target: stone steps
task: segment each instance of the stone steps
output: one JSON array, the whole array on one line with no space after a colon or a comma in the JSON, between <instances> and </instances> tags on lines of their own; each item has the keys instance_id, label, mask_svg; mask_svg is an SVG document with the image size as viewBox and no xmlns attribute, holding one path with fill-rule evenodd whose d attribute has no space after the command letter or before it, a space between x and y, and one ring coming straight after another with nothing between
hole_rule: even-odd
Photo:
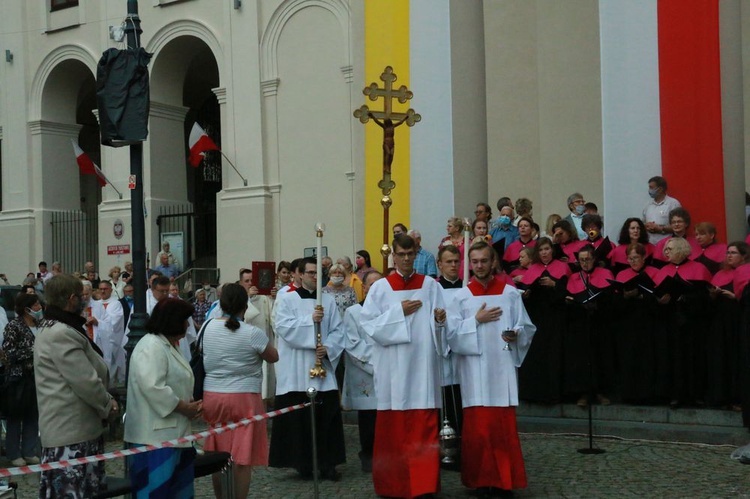
<instances>
[{"instance_id":1,"label":"stone steps","mask_svg":"<svg viewBox=\"0 0 750 499\"><path fill-rule=\"evenodd\" d=\"M592 405L593 430L594 436L614 436L624 438L714 444L746 445L750 441L750 433L742 425L742 418L739 412L724 410L696 408L683 408L673 409L662 406L638 406L613 404L608 406ZM545 405L522 403L517 410L519 431L537 433L588 433L588 409L572 404Z\"/></svg>"}]
</instances>

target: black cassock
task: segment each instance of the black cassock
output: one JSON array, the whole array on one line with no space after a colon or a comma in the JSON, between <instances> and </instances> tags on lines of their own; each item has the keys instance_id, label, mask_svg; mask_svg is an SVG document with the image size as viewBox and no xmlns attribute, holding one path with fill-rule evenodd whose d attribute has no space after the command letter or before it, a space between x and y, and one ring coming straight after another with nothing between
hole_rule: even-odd
<instances>
[{"instance_id":1,"label":"black cassock","mask_svg":"<svg viewBox=\"0 0 750 499\"><path fill-rule=\"evenodd\" d=\"M566 300L567 310L567 326L563 344L563 361L564 395L577 398L592 391L598 394L609 393L613 384L615 360L613 338L609 318L611 314L611 293L609 280L613 280L612 274L606 269L596 267L590 274L582 271L573 273L568 280L567 295L573 300Z\"/></svg>"},{"instance_id":2,"label":"black cassock","mask_svg":"<svg viewBox=\"0 0 750 499\"><path fill-rule=\"evenodd\" d=\"M653 290L655 286L653 280L658 270L653 267L645 266L639 273L628 268L617 274L616 292L613 301L612 328L614 336L617 365L616 379L619 393L624 401L630 403L656 403L666 401L670 395L669 390L670 369L667 331L660 314L661 309L657 302Z\"/></svg>"},{"instance_id":3,"label":"black cassock","mask_svg":"<svg viewBox=\"0 0 750 499\"><path fill-rule=\"evenodd\" d=\"M562 398L562 345L565 327L565 306L564 299L569 270L567 264L554 259L547 267L539 263L531 265L518 289L529 290L528 296L523 300L530 318L537 328L534 339L523 363L519 370L519 397L526 401L551 404L560 402ZM542 277L549 277L556 282L555 287L543 287L537 281Z\"/></svg>"},{"instance_id":4,"label":"black cassock","mask_svg":"<svg viewBox=\"0 0 750 499\"><path fill-rule=\"evenodd\" d=\"M691 404L704 402L706 382L706 344L711 340L706 337L709 325L710 300L708 293L711 277L709 271L699 262L685 261L678 265L669 263L660 269L655 279L657 295L669 294L671 298L669 303L660 307L665 321L669 342L671 373L671 380L670 398L673 402L681 404Z\"/></svg>"},{"instance_id":5,"label":"black cassock","mask_svg":"<svg viewBox=\"0 0 750 499\"><path fill-rule=\"evenodd\" d=\"M704 342L707 366L705 400L707 405L716 407L739 403L740 397L739 383L741 316L742 312L740 302L736 299L719 293L712 301L711 321L708 334L708 340ZM711 281L713 285L723 290L733 291L734 269L720 270Z\"/></svg>"}]
</instances>

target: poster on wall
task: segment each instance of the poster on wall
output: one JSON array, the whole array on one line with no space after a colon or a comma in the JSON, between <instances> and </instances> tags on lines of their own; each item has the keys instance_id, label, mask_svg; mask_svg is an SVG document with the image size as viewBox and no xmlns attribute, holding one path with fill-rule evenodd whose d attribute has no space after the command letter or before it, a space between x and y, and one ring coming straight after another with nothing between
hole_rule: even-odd
<instances>
[{"instance_id":1,"label":"poster on wall","mask_svg":"<svg viewBox=\"0 0 750 499\"><path fill-rule=\"evenodd\" d=\"M166 232L162 234L162 238L159 250L161 251L164 243L169 243L171 252L175 259L174 263L179 272L183 272L186 260L185 259L184 234L183 232ZM160 263L158 261L152 264L152 268L158 266Z\"/></svg>"}]
</instances>

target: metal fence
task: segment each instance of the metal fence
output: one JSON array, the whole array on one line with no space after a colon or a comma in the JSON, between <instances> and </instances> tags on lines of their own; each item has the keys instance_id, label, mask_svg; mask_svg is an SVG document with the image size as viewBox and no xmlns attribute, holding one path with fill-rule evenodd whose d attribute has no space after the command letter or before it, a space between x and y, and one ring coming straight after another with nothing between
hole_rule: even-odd
<instances>
[{"instance_id":1,"label":"metal fence","mask_svg":"<svg viewBox=\"0 0 750 499\"><path fill-rule=\"evenodd\" d=\"M86 261L92 261L98 269L98 218L96 212L88 213L78 210L56 211L51 213L52 247L52 260L60 262L64 272L73 272L82 270Z\"/></svg>"}]
</instances>

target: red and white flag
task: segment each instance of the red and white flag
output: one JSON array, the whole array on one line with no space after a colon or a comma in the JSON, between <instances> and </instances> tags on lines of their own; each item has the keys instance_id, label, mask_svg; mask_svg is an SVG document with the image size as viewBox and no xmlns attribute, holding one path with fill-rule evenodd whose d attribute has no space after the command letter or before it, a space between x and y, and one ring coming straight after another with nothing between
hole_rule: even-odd
<instances>
[{"instance_id":1,"label":"red and white flag","mask_svg":"<svg viewBox=\"0 0 750 499\"><path fill-rule=\"evenodd\" d=\"M215 143L196 122L193 126L189 136L189 146L190 152L189 161L192 167L198 167L204 158L205 156L205 152L214 150L219 151L220 149Z\"/></svg>"},{"instance_id":2,"label":"red and white flag","mask_svg":"<svg viewBox=\"0 0 750 499\"><path fill-rule=\"evenodd\" d=\"M106 178L101 170L79 146L72 138L71 141L79 168L81 174L88 175L95 175L100 186L103 187L108 183Z\"/></svg>"}]
</instances>

